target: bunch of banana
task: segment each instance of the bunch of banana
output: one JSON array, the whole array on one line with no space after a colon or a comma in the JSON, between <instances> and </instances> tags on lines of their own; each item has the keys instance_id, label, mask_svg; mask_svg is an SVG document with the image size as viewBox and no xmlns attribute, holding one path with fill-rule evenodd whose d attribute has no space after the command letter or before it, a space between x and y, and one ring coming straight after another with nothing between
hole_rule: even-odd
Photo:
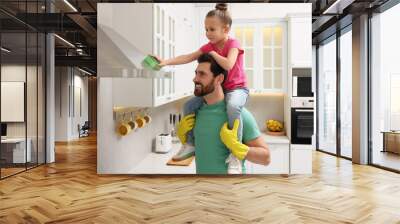
<instances>
[{"instance_id":1,"label":"bunch of banana","mask_svg":"<svg viewBox=\"0 0 400 224\"><path fill-rule=\"evenodd\" d=\"M283 124L280 122L276 120L267 120L266 125L268 130L272 132L278 132L283 131Z\"/></svg>"}]
</instances>

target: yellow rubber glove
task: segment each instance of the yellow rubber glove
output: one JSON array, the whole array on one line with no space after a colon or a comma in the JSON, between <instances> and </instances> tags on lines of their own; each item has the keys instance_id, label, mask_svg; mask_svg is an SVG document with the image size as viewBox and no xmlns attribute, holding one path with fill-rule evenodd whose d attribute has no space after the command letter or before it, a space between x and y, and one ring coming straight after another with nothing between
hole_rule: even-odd
<instances>
[{"instance_id":1,"label":"yellow rubber glove","mask_svg":"<svg viewBox=\"0 0 400 224\"><path fill-rule=\"evenodd\" d=\"M229 123L225 122L221 129L220 134L221 141L225 144L228 149L230 149L231 153L240 160L243 160L246 156L249 150L249 147L238 140L237 132L239 127L240 122L239 118L234 121L234 126L232 130L228 129L228 124Z\"/></svg>"},{"instance_id":2,"label":"yellow rubber glove","mask_svg":"<svg viewBox=\"0 0 400 224\"><path fill-rule=\"evenodd\" d=\"M191 130L193 129L195 122L195 114L190 114L183 117L183 118L178 125L177 134L177 135L180 140L182 144L186 144L187 138L187 133Z\"/></svg>"}]
</instances>

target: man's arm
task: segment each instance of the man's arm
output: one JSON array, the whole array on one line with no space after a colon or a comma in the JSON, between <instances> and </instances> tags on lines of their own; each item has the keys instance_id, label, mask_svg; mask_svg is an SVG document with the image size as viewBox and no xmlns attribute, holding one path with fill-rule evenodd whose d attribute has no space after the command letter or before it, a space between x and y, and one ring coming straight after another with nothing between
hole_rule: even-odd
<instances>
[{"instance_id":1,"label":"man's arm","mask_svg":"<svg viewBox=\"0 0 400 224\"><path fill-rule=\"evenodd\" d=\"M245 159L250 161L251 162L263 165L268 165L270 162L270 152L268 147L264 140L261 136L258 137L252 140L245 142L245 145L249 146L249 150L245 158Z\"/></svg>"},{"instance_id":2,"label":"man's arm","mask_svg":"<svg viewBox=\"0 0 400 224\"><path fill-rule=\"evenodd\" d=\"M265 165L268 165L270 161L270 155L268 147L261 136L259 134L254 138L245 142L244 144L238 140L237 134L239 125L239 119L236 119L232 130L228 129L227 122L221 127L220 136L221 140L232 153L236 157L241 160L246 159L254 163Z\"/></svg>"}]
</instances>

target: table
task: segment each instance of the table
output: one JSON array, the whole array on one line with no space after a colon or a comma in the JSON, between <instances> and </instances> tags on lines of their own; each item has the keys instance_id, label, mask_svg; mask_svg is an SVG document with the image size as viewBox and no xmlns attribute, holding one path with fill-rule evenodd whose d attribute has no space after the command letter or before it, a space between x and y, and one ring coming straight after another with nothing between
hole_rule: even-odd
<instances>
[{"instance_id":1,"label":"table","mask_svg":"<svg viewBox=\"0 0 400 224\"><path fill-rule=\"evenodd\" d=\"M400 131L384 131L380 132L383 133L383 148L382 152L390 152L398 154L400 154Z\"/></svg>"},{"instance_id":2,"label":"table","mask_svg":"<svg viewBox=\"0 0 400 224\"><path fill-rule=\"evenodd\" d=\"M24 139L26 138L7 138L5 139L1 139L1 154L2 160L5 160L5 163L22 163L31 162L31 145L32 143L30 138ZM25 146L26 142L28 143L25 152Z\"/></svg>"}]
</instances>

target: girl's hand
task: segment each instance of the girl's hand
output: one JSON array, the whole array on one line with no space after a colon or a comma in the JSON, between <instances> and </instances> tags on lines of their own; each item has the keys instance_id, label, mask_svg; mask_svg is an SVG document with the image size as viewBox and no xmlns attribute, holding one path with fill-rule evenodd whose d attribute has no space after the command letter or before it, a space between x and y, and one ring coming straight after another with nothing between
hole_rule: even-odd
<instances>
[{"instance_id":1,"label":"girl's hand","mask_svg":"<svg viewBox=\"0 0 400 224\"><path fill-rule=\"evenodd\" d=\"M216 58L214 56L216 55L214 54L218 54L213 50L208 53L213 57Z\"/></svg>"},{"instance_id":2,"label":"girl's hand","mask_svg":"<svg viewBox=\"0 0 400 224\"><path fill-rule=\"evenodd\" d=\"M159 66L162 67L167 65L166 62L166 60L163 60L157 56L153 55L150 56L154 57L159 63Z\"/></svg>"}]
</instances>

